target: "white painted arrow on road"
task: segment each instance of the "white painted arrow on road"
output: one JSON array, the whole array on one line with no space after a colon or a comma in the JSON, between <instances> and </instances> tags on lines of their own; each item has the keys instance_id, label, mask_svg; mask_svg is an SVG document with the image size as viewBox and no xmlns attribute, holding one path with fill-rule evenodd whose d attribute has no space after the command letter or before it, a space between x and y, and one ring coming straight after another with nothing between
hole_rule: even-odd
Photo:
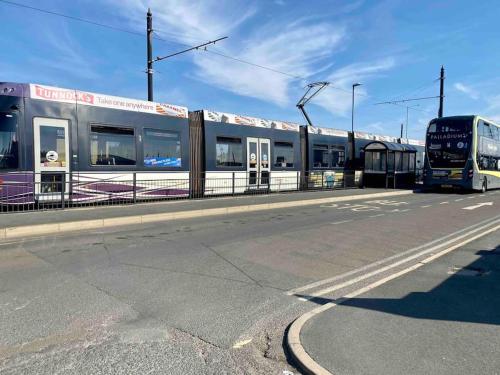
<instances>
[{"instance_id":1,"label":"white painted arrow on road","mask_svg":"<svg viewBox=\"0 0 500 375\"><path fill-rule=\"evenodd\" d=\"M461 209L469 210L473 210L479 208L483 206L492 206L493 204L493 202L484 202L476 205L465 207Z\"/></svg>"}]
</instances>

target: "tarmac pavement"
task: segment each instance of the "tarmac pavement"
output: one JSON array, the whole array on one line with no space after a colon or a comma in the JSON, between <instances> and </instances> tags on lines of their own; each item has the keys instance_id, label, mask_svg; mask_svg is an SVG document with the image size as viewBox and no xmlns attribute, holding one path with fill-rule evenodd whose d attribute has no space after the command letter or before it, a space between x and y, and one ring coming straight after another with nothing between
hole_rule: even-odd
<instances>
[{"instance_id":1,"label":"tarmac pavement","mask_svg":"<svg viewBox=\"0 0 500 375\"><path fill-rule=\"evenodd\" d=\"M447 255L412 272L384 284L364 294L348 299L308 320L303 327L300 334L303 347L313 360L335 375L362 374L500 374L500 359L498 355L500 344L500 230L460 248Z\"/></svg>"}]
</instances>

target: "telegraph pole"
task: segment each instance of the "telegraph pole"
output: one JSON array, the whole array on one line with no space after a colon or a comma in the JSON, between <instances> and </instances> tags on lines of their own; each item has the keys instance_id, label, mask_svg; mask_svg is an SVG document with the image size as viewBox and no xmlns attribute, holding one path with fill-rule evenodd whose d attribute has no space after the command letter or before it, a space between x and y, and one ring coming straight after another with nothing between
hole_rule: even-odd
<instances>
[{"instance_id":1,"label":"telegraph pole","mask_svg":"<svg viewBox=\"0 0 500 375\"><path fill-rule=\"evenodd\" d=\"M148 87L148 101L153 101L153 58L152 56L153 52L152 41L153 37L152 18L152 14L150 9L148 9L147 18L147 65Z\"/></svg>"},{"instance_id":2,"label":"telegraph pole","mask_svg":"<svg viewBox=\"0 0 500 375\"><path fill-rule=\"evenodd\" d=\"M439 105L438 118L439 118L443 117L443 111L444 91L444 82L445 78L444 71L444 66L441 67L440 76L440 86Z\"/></svg>"}]
</instances>

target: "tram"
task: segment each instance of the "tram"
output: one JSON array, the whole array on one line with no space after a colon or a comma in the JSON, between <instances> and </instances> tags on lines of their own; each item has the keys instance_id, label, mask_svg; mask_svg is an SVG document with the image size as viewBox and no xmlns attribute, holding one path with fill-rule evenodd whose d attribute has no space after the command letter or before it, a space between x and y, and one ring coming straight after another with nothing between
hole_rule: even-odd
<instances>
[{"instance_id":1,"label":"tram","mask_svg":"<svg viewBox=\"0 0 500 375\"><path fill-rule=\"evenodd\" d=\"M345 186L347 172L357 176L356 183L360 184L364 161L363 145L382 137L363 133L352 133L342 130L309 126L208 110L190 111L185 107L41 85L0 82L0 205L6 205L47 202L63 200L79 203L118 200L143 200L174 197L201 197L206 196L338 187ZM390 138L390 141L401 143L407 141ZM354 160L350 155L354 147Z\"/></svg>"}]
</instances>

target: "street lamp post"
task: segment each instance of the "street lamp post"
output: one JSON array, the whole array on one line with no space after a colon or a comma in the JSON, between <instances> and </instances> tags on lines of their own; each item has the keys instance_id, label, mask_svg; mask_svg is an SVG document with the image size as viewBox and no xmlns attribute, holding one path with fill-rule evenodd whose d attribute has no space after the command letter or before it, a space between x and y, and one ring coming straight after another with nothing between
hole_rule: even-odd
<instances>
[{"instance_id":1,"label":"street lamp post","mask_svg":"<svg viewBox=\"0 0 500 375\"><path fill-rule=\"evenodd\" d=\"M362 84L360 83L354 83L352 86L352 103L351 124L352 143L351 160L351 164L353 171L355 168L355 162L354 164L355 158L355 146L354 125L354 105L355 91L355 87L359 86Z\"/></svg>"},{"instance_id":2,"label":"street lamp post","mask_svg":"<svg viewBox=\"0 0 500 375\"><path fill-rule=\"evenodd\" d=\"M352 86L352 114L351 118L352 122L352 129L351 127L352 133L354 133L354 103L355 91L355 87L359 86L362 84L360 83L354 83Z\"/></svg>"}]
</instances>

